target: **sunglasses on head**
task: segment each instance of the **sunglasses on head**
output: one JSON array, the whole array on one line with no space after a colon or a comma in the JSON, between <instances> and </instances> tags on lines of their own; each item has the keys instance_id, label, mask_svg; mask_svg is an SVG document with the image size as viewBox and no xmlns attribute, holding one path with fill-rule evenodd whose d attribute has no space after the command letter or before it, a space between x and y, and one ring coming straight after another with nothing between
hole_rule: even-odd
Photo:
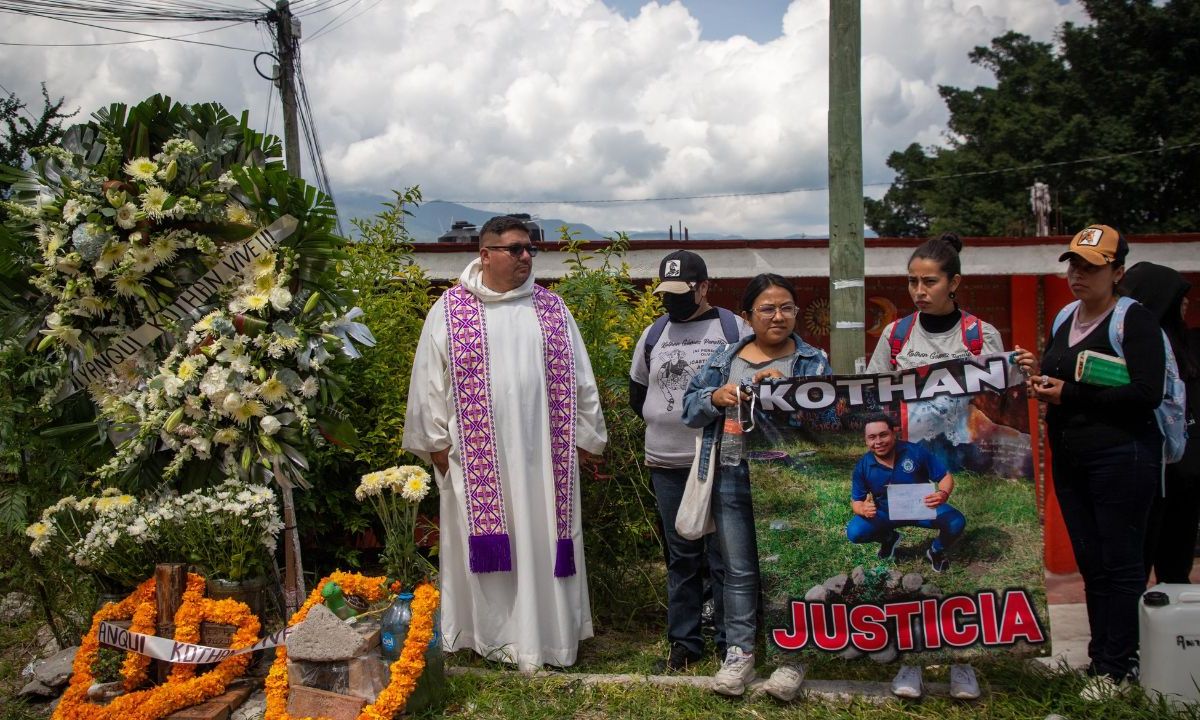
<instances>
[{"instance_id":1,"label":"sunglasses on head","mask_svg":"<svg viewBox=\"0 0 1200 720\"><path fill-rule=\"evenodd\" d=\"M485 246L485 250L497 250L506 252L515 258L520 258L526 251L532 257L536 257L539 252L539 247L530 243L514 243L516 244L505 245Z\"/></svg>"}]
</instances>

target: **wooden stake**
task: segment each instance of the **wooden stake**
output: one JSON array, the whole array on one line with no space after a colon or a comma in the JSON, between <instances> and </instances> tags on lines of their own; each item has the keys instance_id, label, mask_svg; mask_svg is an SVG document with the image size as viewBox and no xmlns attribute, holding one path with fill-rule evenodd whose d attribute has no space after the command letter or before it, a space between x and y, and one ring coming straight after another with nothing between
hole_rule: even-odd
<instances>
[{"instance_id":1,"label":"wooden stake","mask_svg":"<svg viewBox=\"0 0 1200 720\"><path fill-rule=\"evenodd\" d=\"M307 596L304 583L301 554L292 488L292 483L284 475L277 460L272 463L274 476L280 488L283 508L285 563L285 574L283 591L286 615L289 619L299 608Z\"/></svg>"},{"instance_id":2,"label":"wooden stake","mask_svg":"<svg viewBox=\"0 0 1200 720\"><path fill-rule=\"evenodd\" d=\"M158 564L155 569L155 597L157 617L156 633L159 637L174 638L175 630L174 617L181 604L186 585L187 575L185 565L178 563ZM156 682L161 683L165 681L171 670L171 663L160 660L154 661Z\"/></svg>"}]
</instances>

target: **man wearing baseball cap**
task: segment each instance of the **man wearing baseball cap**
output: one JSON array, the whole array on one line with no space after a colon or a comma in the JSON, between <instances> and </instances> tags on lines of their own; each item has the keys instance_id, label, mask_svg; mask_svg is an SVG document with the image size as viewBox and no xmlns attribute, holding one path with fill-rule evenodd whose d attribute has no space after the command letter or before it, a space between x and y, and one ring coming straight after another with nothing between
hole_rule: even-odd
<instances>
[{"instance_id":1,"label":"man wearing baseball cap","mask_svg":"<svg viewBox=\"0 0 1200 720\"><path fill-rule=\"evenodd\" d=\"M662 522L667 551L668 655L660 664L659 671L681 671L703 657L704 641L700 625L705 594L703 572L707 558L714 602L715 641L719 662L724 657L723 570L719 548L704 539L687 540L675 532L675 521L700 432L682 423L682 397L692 377L717 349L750 333L744 322L728 310L712 307L706 300L710 285L706 264L698 254L680 249L661 259L655 293L660 295L667 312L644 330L634 350L630 374L630 405L646 421L645 462L649 469Z\"/></svg>"}]
</instances>

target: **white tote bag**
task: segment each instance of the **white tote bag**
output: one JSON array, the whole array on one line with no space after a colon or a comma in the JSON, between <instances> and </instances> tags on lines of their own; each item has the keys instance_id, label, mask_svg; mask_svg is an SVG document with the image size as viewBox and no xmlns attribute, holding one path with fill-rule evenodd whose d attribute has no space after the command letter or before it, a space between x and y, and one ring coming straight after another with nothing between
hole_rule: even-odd
<instances>
[{"instance_id":1,"label":"white tote bag","mask_svg":"<svg viewBox=\"0 0 1200 720\"><path fill-rule=\"evenodd\" d=\"M715 531L715 526L711 511L711 497L717 458L716 453L719 442L714 442L710 451L706 476L701 478L698 474L701 457L702 435L696 438L696 450L676 517L675 528L679 535L686 539L695 540Z\"/></svg>"}]
</instances>

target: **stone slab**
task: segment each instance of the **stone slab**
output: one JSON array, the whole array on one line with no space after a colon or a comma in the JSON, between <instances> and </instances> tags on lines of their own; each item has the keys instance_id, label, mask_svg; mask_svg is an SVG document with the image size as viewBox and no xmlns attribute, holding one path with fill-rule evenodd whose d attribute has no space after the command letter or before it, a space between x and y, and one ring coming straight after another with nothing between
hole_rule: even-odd
<instances>
[{"instance_id":1,"label":"stone slab","mask_svg":"<svg viewBox=\"0 0 1200 720\"><path fill-rule=\"evenodd\" d=\"M317 604L312 607L304 621L294 628L288 639L288 656L295 660L318 661L325 662L347 660L355 656L364 640L359 632L339 618L323 605Z\"/></svg>"}]
</instances>

